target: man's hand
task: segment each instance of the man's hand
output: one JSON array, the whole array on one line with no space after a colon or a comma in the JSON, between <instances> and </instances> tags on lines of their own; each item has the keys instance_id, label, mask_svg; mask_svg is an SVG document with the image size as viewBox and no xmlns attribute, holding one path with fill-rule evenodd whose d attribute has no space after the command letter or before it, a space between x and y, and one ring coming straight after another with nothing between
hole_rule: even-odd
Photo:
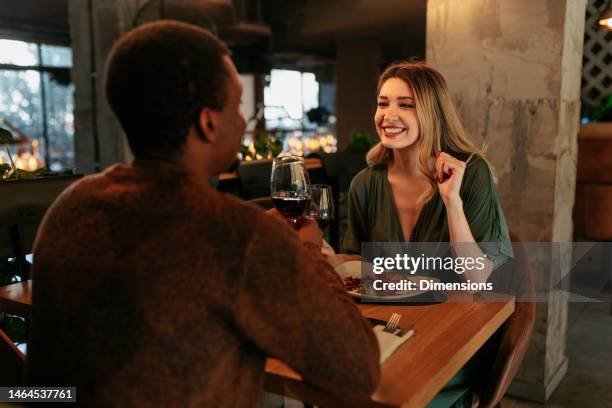
<instances>
[{"instance_id":1,"label":"man's hand","mask_svg":"<svg viewBox=\"0 0 612 408\"><path fill-rule=\"evenodd\" d=\"M284 222L287 222L286 218L275 208L272 208L266 211L265 210L266 215L270 216Z\"/></svg>"},{"instance_id":2,"label":"man's hand","mask_svg":"<svg viewBox=\"0 0 612 408\"><path fill-rule=\"evenodd\" d=\"M323 231L319 229L318 224L314 221L310 219L305 217L300 217L299 222L300 228L296 231L301 241L305 243L308 242L316 244L320 248L322 244ZM275 218L285 223L288 223L288 220L274 208L266 211L266 214Z\"/></svg>"},{"instance_id":3,"label":"man's hand","mask_svg":"<svg viewBox=\"0 0 612 408\"><path fill-rule=\"evenodd\" d=\"M346 262L351 261L361 261L361 255L336 254L333 248L324 239L322 242L322 248L321 252L328 263L334 268L339 265Z\"/></svg>"},{"instance_id":4,"label":"man's hand","mask_svg":"<svg viewBox=\"0 0 612 408\"><path fill-rule=\"evenodd\" d=\"M304 244L308 242L316 244L319 248L322 245L323 231L319 228L317 223L313 220L305 217L302 217L299 222L300 224L300 228L297 232L300 239Z\"/></svg>"}]
</instances>

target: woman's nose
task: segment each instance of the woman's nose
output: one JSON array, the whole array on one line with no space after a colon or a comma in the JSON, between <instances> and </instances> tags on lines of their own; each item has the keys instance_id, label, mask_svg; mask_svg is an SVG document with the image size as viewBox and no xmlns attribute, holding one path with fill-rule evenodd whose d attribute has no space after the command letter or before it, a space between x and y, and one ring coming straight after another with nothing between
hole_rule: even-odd
<instances>
[{"instance_id":1,"label":"woman's nose","mask_svg":"<svg viewBox=\"0 0 612 408\"><path fill-rule=\"evenodd\" d=\"M390 104L388 108L386 113L388 117L392 116L393 117L397 117L398 115L398 111L397 106L394 105L396 104Z\"/></svg>"},{"instance_id":2,"label":"woman's nose","mask_svg":"<svg viewBox=\"0 0 612 408\"><path fill-rule=\"evenodd\" d=\"M385 117L387 119L398 119L399 117L397 111L393 109L391 109L386 112Z\"/></svg>"}]
</instances>

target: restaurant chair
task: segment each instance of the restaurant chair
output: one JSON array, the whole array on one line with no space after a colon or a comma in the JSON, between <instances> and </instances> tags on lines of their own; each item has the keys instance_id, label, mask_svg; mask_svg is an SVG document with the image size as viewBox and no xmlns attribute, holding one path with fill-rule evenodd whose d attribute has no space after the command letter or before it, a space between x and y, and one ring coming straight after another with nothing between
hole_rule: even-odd
<instances>
[{"instance_id":1,"label":"restaurant chair","mask_svg":"<svg viewBox=\"0 0 612 408\"><path fill-rule=\"evenodd\" d=\"M33 205L16 208L9 214L4 214L0 218L0 257L5 258L15 258L17 267L17 273L22 280L29 279L29 264L26 260L26 256L31 253L37 230L47 209L47 206L39 206Z\"/></svg>"},{"instance_id":2,"label":"restaurant chair","mask_svg":"<svg viewBox=\"0 0 612 408\"><path fill-rule=\"evenodd\" d=\"M515 304L515 309L513 313L485 347L492 349L493 362L485 369L488 375L482 375L482 383L476 387L475 399L479 408L487 408L500 407L500 403L518 370L522 362L529 345L533 331L535 319L535 305L533 297L534 287L526 252L519 238L511 230L510 238L513 243L515 259L493 272L496 274L509 274L514 278L512 291L521 298Z\"/></svg>"},{"instance_id":3,"label":"restaurant chair","mask_svg":"<svg viewBox=\"0 0 612 408\"><path fill-rule=\"evenodd\" d=\"M348 191L352 179L358 172L367 167L366 158L366 152L339 152L331 154L320 152L312 153L307 157L318 157L321 161L328 182L332 187L335 206L335 211L334 218L330 226L330 245L338 252L340 245L339 239L340 231L340 194Z\"/></svg>"},{"instance_id":4,"label":"restaurant chair","mask_svg":"<svg viewBox=\"0 0 612 408\"><path fill-rule=\"evenodd\" d=\"M66 187L81 177L80 175L67 175L35 179L13 180L0 183L0 197L4 197L0 202L0 259L16 258L18 267L18 273L24 279L29 278L29 268L25 258L31 251L38 227L45 213L49 207Z\"/></svg>"},{"instance_id":5,"label":"restaurant chair","mask_svg":"<svg viewBox=\"0 0 612 408\"><path fill-rule=\"evenodd\" d=\"M242 161L238 167L237 171L239 176L241 187L241 195L243 199L248 200L259 197L270 196L270 181L272 169L272 160L254 160L250 161Z\"/></svg>"},{"instance_id":6,"label":"restaurant chair","mask_svg":"<svg viewBox=\"0 0 612 408\"><path fill-rule=\"evenodd\" d=\"M21 386L24 382L24 373L26 357L15 345L3 330L0 329L0 384L3 386Z\"/></svg>"}]
</instances>

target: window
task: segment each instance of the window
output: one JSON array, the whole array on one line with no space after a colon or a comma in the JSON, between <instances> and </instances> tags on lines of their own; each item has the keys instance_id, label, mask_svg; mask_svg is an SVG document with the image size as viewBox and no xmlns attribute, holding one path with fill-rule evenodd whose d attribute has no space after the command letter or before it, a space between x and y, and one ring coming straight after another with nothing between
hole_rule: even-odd
<instances>
[{"instance_id":1,"label":"window","mask_svg":"<svg viewBox=\"0 0 612 408\"><path fill-rule=\"evenodd\" d=\"M307 122L304 114L311 109L319 106L319 85L313 73L303 73L299 71L288 70L272 69L269 78L269 85L264 88L265 116L267 128L296 129L304 128L303 124Z\"/></svg>"},{"instance_id":2,"label":"window","mask_svg":"<svg viewBox=\"0 0 612 408\"><path fill-rule=\"evenodd\" d=\"M0 39L0 124L12 130L14 134L25 136L34 146L38 145L47 167L55 171L74 169L74 86L70 79L70 68L72 64L72 56L70 47L57 46ZM30 146L23 146L19 150L28 149Z\"/></svg>"}]
</instances>

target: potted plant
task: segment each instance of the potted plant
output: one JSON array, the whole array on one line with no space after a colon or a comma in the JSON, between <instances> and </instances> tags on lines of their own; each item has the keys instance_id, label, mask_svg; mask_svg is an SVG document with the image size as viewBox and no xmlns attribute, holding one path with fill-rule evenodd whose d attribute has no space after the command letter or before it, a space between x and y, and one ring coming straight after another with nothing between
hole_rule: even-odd
<instances>
[{"instance_id":1,"label":"potted plant","mask_svg":"<svg viewBox=\"0 0 612 408\"><path fill-rule=\"evenodd\" d=\"M282 143L277 139L273 137L267 132L263 131L256 135L251 145L243 145L243 146L240 152L243 160L271 159L279 155L282 151Z\"/></svg>"},{"instance_id":2,"label":"potted plant","mask_svg":"<svg viewBox=\"0 0 612 408\"><path fill-rule=\"evenodd\" d=\"M9 159L9 163L4 163L0 164L0 180L25 179L31 179L42 173L48 172L47 168L42 168L32 171L21 169L16 166L8 146L14 142L12 133L7 129L0 127L0 144L5 150Z\"/></svg>"}]
</instances>

